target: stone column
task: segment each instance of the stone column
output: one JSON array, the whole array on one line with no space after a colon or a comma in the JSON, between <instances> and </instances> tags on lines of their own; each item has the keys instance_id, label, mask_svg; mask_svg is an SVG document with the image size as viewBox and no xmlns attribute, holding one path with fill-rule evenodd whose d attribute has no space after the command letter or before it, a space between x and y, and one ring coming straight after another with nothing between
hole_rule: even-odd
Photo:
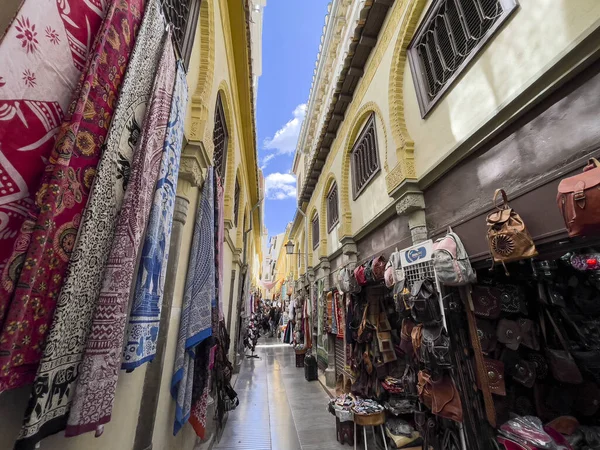
<instances>
[{"instance_id":1,"label":"stone column","mask_svg":"<svg viewBox=\"0 0 600 450\"><path fill-rule=\"evenodd\" d=\"M154 359L148 366L145 374L143 392L133 450L148 450L152 449L153 434L156 416L165 357L165 349L169 333L169 327L177 273L181 246L184 228L187 219L190 202L188 198L191 189L196 189L202 183L202 174L198 159L184 153L181 162L170 243L169 252L157 344L157 351ZM187 270L183 266L181 270Z\"/></svg>"},{"instance_id":2,"label":"stone column","mask_svg":"<svg viewBox=\"0 0 600 450\"><path fill-rule=\"evenodd\" d=\"M358 252L356 244L352 238L342 238L342 253L344 256L343 263L353 269L358 261Z\"/></svg>"},{"instance_id":3,"label":"stone column","mask_svg":"<svg viewBox=\"0 0 600 450\"><path fill-rule=\"evenodd\" d=\"M428 239L427 232L424 197L422 192L408 192L402 196L396 204L396 210L398 215L408 215L409 227L411 234L413 244L417 244Z\"/></svg>"},{"instance_id":4,"label":"stone column","mask_svg":"<svg viewBox=\"0 0 600 450\"><path fill-rule=\"evenodd\" d=\"M327 333L328 347L328 365L325 371L326 385L330 388L334 388L336 383L335 360L335 336L331 333ZM327 291L331 289L330 276L330 263L327 257L321 257L319 267L319 279L323 278L324 286L324 290Z\"/></svg>"}]
</instances>

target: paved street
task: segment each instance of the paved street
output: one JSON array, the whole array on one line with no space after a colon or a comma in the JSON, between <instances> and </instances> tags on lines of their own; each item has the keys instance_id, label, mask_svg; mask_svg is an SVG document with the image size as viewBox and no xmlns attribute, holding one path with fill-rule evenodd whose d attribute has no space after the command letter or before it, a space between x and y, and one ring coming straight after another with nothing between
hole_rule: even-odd
<instances>
[{"instance_id":1,"label":"paved street","mask_svg":"<svg viewBox=\"0 0 600 450\"><path fill-rule=\"evenodd\" d=\"M235 387L240 399L240 406L230 414L221 439L214 449L283 450L324 450L345 448L335 441L335 419L327 410L328 396L318 381L308 382L304 379L304 369L295 368L295 353L289 345L280 344L274 339L261 339L256 350L261 359L247 359L244 363Z\"/></svg>"}]
</instances>

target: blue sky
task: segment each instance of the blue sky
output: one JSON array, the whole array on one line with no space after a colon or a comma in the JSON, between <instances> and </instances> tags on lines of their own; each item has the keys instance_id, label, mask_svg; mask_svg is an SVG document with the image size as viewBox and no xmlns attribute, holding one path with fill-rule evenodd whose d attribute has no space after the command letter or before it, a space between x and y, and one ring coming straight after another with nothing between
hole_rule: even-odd
<instances>
[{"instance_id":1,"label":"blue sky","mask_svg":"<svg viewBox=\"0 0 600 450\"><path fill-rule=\"evenodd\" d=\"M296 182L291 170L297 139L304 116L321 36L329 0L267 0L263 18L262 75L259 80L257 104L257 124L259 164L264 172L266 188L265 197L265 223L270 236L284 231L287 223L292 220L296 207Z\"/></svg>"}]
</instances>

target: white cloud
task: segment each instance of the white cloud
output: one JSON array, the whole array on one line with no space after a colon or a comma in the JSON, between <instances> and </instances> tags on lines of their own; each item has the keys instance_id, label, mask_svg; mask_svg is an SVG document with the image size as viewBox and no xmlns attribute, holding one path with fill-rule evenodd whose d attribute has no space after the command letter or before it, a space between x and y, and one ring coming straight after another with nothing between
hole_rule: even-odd
<instances>
[{"instance_id":1,"label":"white cloud","mask_svg":"<svg viewBox=\"0 0 600 450\"><path fill-rule=\"evenodd\" d=\"M275 157L277 155L275 154L268 154L262 159L261 166L261 170L264 170L266 167L269 161Z\"/></svg>"},{"instance_id":2,"label":"white cloud","mask_svg":"<svg viewBox=\"0 0 600 450\"><path fill-rule=\"evenodd\" d=\"M274 200L283 200L289 198L296 198L296 178L293 174L275 172L266 176L265 181L265 195L267 199Z\"/></svg>"},{"instance_id":3,"label":"white cloud","mask_svg":"<svg viewBox=\"0 0 600 450\"><path fill-rule=\"evenodd\" d=\"M306 114L307 104L300 104L293 110L293 118L286 123L283 127L278 130L272 138L267 138L263 143L263 148L272 151L263 159L263 167L266 166L267 162L275 156L278 155L292 155L295 151L302 123L302 122Z\"/></svg>"}]
</instances>

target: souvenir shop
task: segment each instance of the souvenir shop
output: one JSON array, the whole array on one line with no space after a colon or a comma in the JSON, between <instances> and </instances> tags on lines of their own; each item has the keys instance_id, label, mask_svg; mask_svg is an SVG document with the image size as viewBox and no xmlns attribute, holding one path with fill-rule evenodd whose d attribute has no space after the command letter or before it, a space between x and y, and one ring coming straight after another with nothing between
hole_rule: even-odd
<instances>
[{"instance_id":1,"label":"souvenir shop","mask_svg":"<svg viewBox=\"0 0 600 450\"><path fill-rule=\"evenodd\" d=\"M433 239L371 260L353 269L339 270L335 281L346 302L346 364L349 381L330 404L340 442L362 442L371 449L377 439L380 448L427 449L538 449L569 450L600 449L600 163L600 128L595 120L600 107L600 64L594 63L505 130L486 147L468 157L424 190L428 230Z\"/></svg>"},{"instance_id":2,"label":"souvenir shop","mask_svg":"<svg viewBox=\"0 0 600 450\"><path fill-rule=\"evenodd\" d=\"M0 61L10 62L10 73L3 73L0 129L2 186L12 189L1 191L0 276L0 394L26 386L33 386L15 449L34 449L43 438L60 432L69 437L93 431L100 437L112 416L119 376L153 360L156 356L167 263L188 98L186 75L180 52L181 37L158 0L133 0L104 2L24 2L1 42ZM223 192L218 171L208 168L197 209L171 389L177 411L174 423L175 434L189 420L199 437L205 435L207 395L213 395L219 427L226 411L234 406L235 394L229 385L232 369L227 357L229 339L222 317L223 229ZM40 64L40 57L47 60L52 53L53 64Z\"/></svg>"}]
</instances>

